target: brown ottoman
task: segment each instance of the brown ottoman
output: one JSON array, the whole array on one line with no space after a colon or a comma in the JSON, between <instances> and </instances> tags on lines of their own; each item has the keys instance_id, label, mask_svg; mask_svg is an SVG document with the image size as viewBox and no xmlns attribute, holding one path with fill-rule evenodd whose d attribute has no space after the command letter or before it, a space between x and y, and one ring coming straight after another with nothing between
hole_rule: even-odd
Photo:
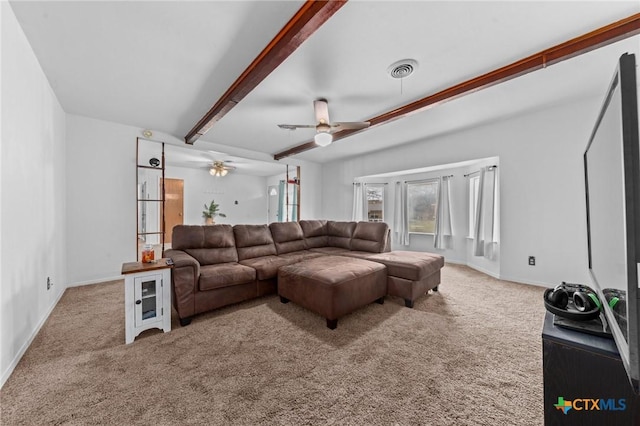
<instances>
[{"instance_id":1,"label":"brown ottoman","mask_svg":"<svg viewBox=\"0 0 640 426\"><path fill-rule=\"evenodd\" d=\"M280 267L278 271L278 292L282 303L286 303L290 300L301 306L313 311L326 318L327 327L335 330L339 318L365 305L375 301L382 304L387 291L387 277L386 268L383 264L360 259L337 256L323 256Z\"/></svg>"},{"instance_id":2,"label":"brown ottoman","mask_svg":"<svg viewBox=\"0 0 640 426\"><path fill-rule=\"evenodd\" d=\"M436 254L422 252L400 251L393 251L373 255L368 258L369 260L382 263L387 267L387 274L388 294L394 296L398 296L404 299L406 307L412 308L415 300L420 296L425 294L432 289L437 292L440 281L440 271L444 264L444 257Z\"/></svg>"}]
</instances>

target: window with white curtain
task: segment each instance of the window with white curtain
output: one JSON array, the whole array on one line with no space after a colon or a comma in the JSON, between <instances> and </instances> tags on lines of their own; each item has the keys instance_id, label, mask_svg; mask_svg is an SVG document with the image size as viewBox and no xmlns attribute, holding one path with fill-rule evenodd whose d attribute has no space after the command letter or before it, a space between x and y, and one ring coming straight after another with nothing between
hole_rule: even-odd
<instances>
[{"instance_id":1,"label":"window with white curtain","mask_svg":"<svg viewBox=\"0 0 640 426\"><path fill-rule=\"evenodd\" d=\"M372 185L370 184L366 186L366 198L367 220L370 222L384 222L384 185Z\"/></svg>"},{"instance_id":2,"label":"window with white curtain","mask_svg":"<svg viewBox=\"0 0 640 426\"><path fill-rule=\"evenodd\" d=\"M468 221L468 237L473 239L475 231L475 222L477 205L479 184L479 176L474 176L469 178L468 182L469 186L469 198Z\"/></svg>"},{"instance_id":3,"label":"window with white curtain","mask_svg":"<svg viewBox=\"0 0 640 426\"><path fill-rule=\"evenodd\" d=\"M477 195L477 204L474 226L473 242L474 250L474 256L483 256L489 259L494 259L495 257L498 244L498 232L497 187L497 166L491 166L487 167L482 167L479 172L479 179Z\"/></svg>"},{"instance_id":4,"label":"window with white curtain","mask_svg":"<svg viewBox=\"0 0 640 426\"><path fill-rule=\"evenodd\" d=\"M433 234L435 231L438 197L438 179L430 179L425 181L413 182L407 183L407 209L408 229L409 233L418 233Z\"/></svg>"}]
</instances>

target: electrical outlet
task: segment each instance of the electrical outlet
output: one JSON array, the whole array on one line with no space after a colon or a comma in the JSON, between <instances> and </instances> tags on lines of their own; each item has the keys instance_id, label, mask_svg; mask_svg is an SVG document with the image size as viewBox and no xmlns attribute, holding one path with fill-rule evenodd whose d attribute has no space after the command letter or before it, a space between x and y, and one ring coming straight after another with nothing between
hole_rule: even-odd
<instances>
[{"instance_id":1,"label":"electrical outlet","mask_svg":"<svg viewBox=\"0 0 640 426\"><path fill-rule=\"evenodd\" d=\"M536 263L535 256L529 256L528 260L528 264L531 266L535 266L535 261Z\"/></svg>"},{"instance_id":2,"label":"electrical outlet","mask_svg":"<svg viewBox=\"0 0 640 426\"><path fill-rule=\"evenodd\" d=\"M50 277L47 277L47 290L51 290L50 289L53 285L52 281L51 281Z\"/></svg>"}]
</instances>

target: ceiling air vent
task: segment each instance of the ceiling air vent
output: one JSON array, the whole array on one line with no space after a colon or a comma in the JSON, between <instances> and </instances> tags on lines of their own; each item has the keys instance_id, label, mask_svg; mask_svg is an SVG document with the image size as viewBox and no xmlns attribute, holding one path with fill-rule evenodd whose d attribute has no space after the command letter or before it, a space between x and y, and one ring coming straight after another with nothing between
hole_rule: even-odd
<instances>
[{"instance_id":1,"label":"ceiling air vent","mask_svg":"<svg viewBox=\"0 0 640 426\"><path fill-rule=\"evenodd\" d=\"M409 76L417 69L418 65L417 61L410 59L403 59L405 60L398 61L388 67L387 71L392 78L399 79L405 78Z\"/></svg>"}]
</instances>

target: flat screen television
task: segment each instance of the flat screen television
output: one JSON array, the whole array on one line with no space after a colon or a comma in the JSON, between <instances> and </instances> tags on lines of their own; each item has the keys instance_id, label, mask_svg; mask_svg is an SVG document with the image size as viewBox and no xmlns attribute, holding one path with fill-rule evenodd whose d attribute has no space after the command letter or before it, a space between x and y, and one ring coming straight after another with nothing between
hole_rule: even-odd
<instances>
[{"instance_id":1,"label":"flat screen television","mask_svg":"<svg viewBox=\"0 0 640 426\"><path fill-rule=\"evenodd\" d=\"M620 59L584 154L584 161L588 239L588 264L593 286L603 304L603 311L634 391L640 393L640 177L640 150L635 55L623 54Z\"/></svg>"}]
</instances>

